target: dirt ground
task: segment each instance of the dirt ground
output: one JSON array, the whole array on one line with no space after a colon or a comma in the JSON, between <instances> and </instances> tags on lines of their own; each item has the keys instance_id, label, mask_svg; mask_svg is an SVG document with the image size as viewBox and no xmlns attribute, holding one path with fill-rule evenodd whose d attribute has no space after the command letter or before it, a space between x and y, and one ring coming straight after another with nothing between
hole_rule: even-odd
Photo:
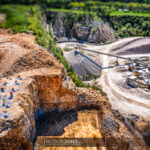
<instances>
[{"instance_id":1,"label":"dirt ground","mask_svg":"<svg viewBox=\"0 0 150 150\"><path fill-rule=\"evenodd\" d=\"M150 116L150 93L146 92L142 89L138 88L137 89L125 88L125 76L123 72L122 73L117 71L117 68L109 68L110 64L111 64L115 63L117 59L113 57L111 57L104 55L99 55L89 52L84 51L84 54L94 59L98 62L99 62L103 69L104 68L101 73L101 77L91 81L89 83L95 84L98 86L102 87L103 91L106 92L113 109L119 110L123 115L127 116L131 114L134 114L139 115L146 118ZM146 53L139 53L139 49L141 51L143 47L143 45L147 45L148 44L150 39L148 38L144 38L136 37L134 38L126 38L110 44L104 45L92 45L88 44L72 43L60 43L56 44L61 48L63 48L68 44L72 44L77 45L79 44L85 48L96 51L99 51L107 53L114 53L114 48L116 53L119 52L123 52L130 49L134 48L135 50L133 54L131 55L131 54L127 52L125 56L123 54L122 57L130 57L130 56L137 58L135 57L146 56L150 56L150 50L146 48Z\"/></svg>"},{"instance_id":2,"label":"dirt ground","mask_svg":"<svg viewBox=\"0 0 150 150\"><path fill-rule=\"evenodd\" d=\"M50 66L56 67L58 63L54 57L46 51L41 48L41 47L37 45L35 41L35 37L33 35L21 33L15 34L9 34L8 35L7 30L0 29L0 59L1 57L0 64L0 75L5 76L10 76L20 72L27 71L35 69L44 68L46 68Z\"/></svg>"}]
</instances>

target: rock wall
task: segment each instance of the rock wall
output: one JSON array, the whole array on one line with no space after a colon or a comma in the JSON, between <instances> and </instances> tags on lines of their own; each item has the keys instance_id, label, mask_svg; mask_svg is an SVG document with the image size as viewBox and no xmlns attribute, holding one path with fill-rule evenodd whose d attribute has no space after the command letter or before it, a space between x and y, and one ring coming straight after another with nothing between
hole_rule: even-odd
<instances>
[{"instance_id":1,"label":"rock wall","mask_svg":"<svg viewBox=\"0 0 150 150\"><path fill-rule=\"evenodd\" d=\"M53 34L57 41L65 41L69 40L73 41L78 40L86 42L95 43L104 43L111 42L115 40L114 32L112 28L109 24L110 23L105 23L102 21L95 21L87 16L83 15L82 16L74 14L70 14L58 12L47 12L47 16L48 20L51 20ZM55 14L55 18L50 16L54 14Z\"/></svg>"},{"instance_id":2,"label":"rock wall","mask_svg":"<svg viewBox=\"0 0 150 150\"><path fill-rule=\"evenodd\" d=\"M106 138L107 144L108 149L114 150L118 149L119 150L126 149L124 150L133 149L140 150L142 149L147 150L147 147L143 138L139 132L133 128L129 121L121 115L120 116L120 117L116 115L117 113L117 111L114 111L112 114L112 110L109 108L104 107L101 116L100 122L101 126L101 130L105 138Z\"/></svg>"},{"instance_id":3,"label":"rock wall","mask_svg":"<svg viewBox=\"0 0 150 150\"><path fill-rule=\"evenodd\" d=\"M40 100L41 108L45 110L43 111L50 111L55 110L57 109L61 111L68 110L76 108L77 99L76 98L76 88L73 82L68 78L64 81L64 80L61 75L54 75L52 76L35 76L37 82L38 90L38 96Z\"/></svg>"},{"instance_id":4,"label":"rock wall","mask_svg":"<svg viewBox=\"0 0 150 150\"><path fill-rule=\"evenodd\" d=\"M22 89L18 91L14 94L14 98L12 100L8 100L6 101L11 101L11 104L9 108L0 106L0 111L1 115L0 120L0 149L7 149L12 150L21 148L25 150L28 149L28 150L32 150L33 146L33 140L34 142L36 136L36 132L34 116L36 110L39 106L39 101L37 95L37 87L35 84L35 80L28 77L27 82L22 82ZM11 81L7 79L3 79L3 82L11 83ZM1 114L5 114L4 118Z\"/></svg>"},{"instance_id":5,"label":"rock wall","mask_svg":"<svg viewBox=\"0 0 150 150\"><path fill-rule=\"evenodd\" d=\"M3 35L1 33L0 38L4 39L4 43L0 44L0 51L4 52L5 58L4 56L0 65L1 69L0 87L0 150L3 149L8 148L11 150L22 148L22 149L27 150L33 149L33 143L36 137L36 133L35 118L36 114L39 109L45 112L54 110L58 109L63 110L75 109L77 101L76 94L76 88L73 82L69 78L63 65L59 64L59 62L46 51L33 42L35 38L31 35L21 34L14 35L8 34L4 32ZM13 97L9 100L10 92L13 92ZM4 104L6 105L3 105L3 99L5 99ZM13 45L13 53L11 48ZM1 89L4 88L4 93ZM11 39L8 42L7 39ZM5 49L5 51L2 50Z\"/></svg>"},{"instance_id":6,"label":"rock wall","mask_svg":"<svg viewBox=\"0 0 150 150\"><path fill-rule=\"evenodd\" d=\"M88 23L90 24L86 26L81 24L82 23L75 24L73 28L73 36L78 40L84 41L92 43L106 43L111 42L115 40L115 36L114 35L113 30L108 23L106 23L95 21L91 21L91 23Z\"/></svg>"}]
</instances>

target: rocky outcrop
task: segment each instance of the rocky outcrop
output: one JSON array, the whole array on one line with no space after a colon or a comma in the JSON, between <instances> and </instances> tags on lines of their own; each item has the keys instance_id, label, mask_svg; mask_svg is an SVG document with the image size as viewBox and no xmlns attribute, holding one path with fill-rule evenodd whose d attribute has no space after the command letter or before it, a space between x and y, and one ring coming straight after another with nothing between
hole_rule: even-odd
<instances>
[{"instance_id":1,"label":"rocky outcrop","mask_svg":"<svg viewBox=\"0 0 150 150\"><path fill-rule=\"evenodd\" d=\"M76 106L80 109L86 108L91 109L91 108L94 109L94 108L100 110L98 109L102 110L104 105L106 105L106 101L107 101L106 97L101 95L100 94L98 91L92 89L82 88L78 88L77 95L77 103L78 105Z\"/></svg>"},{"instance_id":2,"label":"rocky outcrop","mask_svg":"<svg viewBox=\"0 0 150 150\"><path fill-rule=\"evenodd\" d=\"M76 108L77 99L76 98L76 88L73 82L68 78L65 81L63 80L61 75L59 74L60 75L55 74L57 75L47 76L35 76L37 82L38 90L38 96L40 100L41 108L45 111L50 111L55 110L57 109L61 111L68 110Z\"/></svg>"},{"instance_id":3,"label":"rocky outcrop","mask_svg":"<svg viewBox=\"0 0 150 150\"><path fill-rule=\"evenodd\" d=\"M101 72L101 66L96 62L87 56L78 51L74 50L73 50L69 52L66 52L64 55L70 66L72 66L72 67L74 71L78 76L80 78L83 80L87 80L91 78L94 78L100 76Z\"/></svg>"},{"instance_id":4,"label":"rocky outcrop","mask_svg":"<svg viewBox=\"0 0 150 150\"><path fill-rule=\"evenodd\" d=\"M1 72L0 89L4 87L4 91L0 91L0 145L0 149L6 149L4 148L15 149L32 149L34 140L36 136L35 117L38 110L42 110L45 112L55 110L64 110L75 109L77 101L76 94L76 88L74 84L67 76L66 70L63 65L59 64L57 60L53 57L46 51L38 46L34 42L34 36L24 34L10 35L6 33L0 36L5 42L0 45L0 51L3 51L5 48L4 55L7 57L3 57L1 65ZM10 94L11 90L13 92L13 96L14 97L10 98ZM13 53L12 50L9 46L13 46ZM10 39L8 42L5 38ZM3 98L4 100L4 107L3 104Z\"/></svg>"},{"instance_id":5,"label":"rocky outcrop","mask_svg":"<svg viewBox=\"0 0 150 150\"><path fill-rule=\"evenodd\" d=\"M64 23L65 19L64 21L65 14L61 13L60 12L58 16L57 17L59 18L56 19L54 24L52 24L53 31L53 35L54 35L59 38L64 37L66 37L66 31L67 33L66 28L64 25Z\"/></svg>"},{"instance_id":6,"label":"rocky outcrop","mask_svg":"<svg viewBox=\"0 0 150 150\"><path fill-rule=\"evenodd\" d=\"M91 21L91 24L88 26L84 26L81 24L75 24L73 28L74 34L73 32L74 37L78 40L85 41L92 43L104 43L111 42L115 40L114 34L112 28L109 26L110 25L102 22L99 22Z\"/></svg>"},{"instance_id":7,"label":"rocky outcrop","mask_svg":"<svg viewBox=\"0 0 150 150\"><path fill-rule=\"evenodd\" d=\"M111 112L113 111L109 109L111 108L107 108L107 110L104 106L101 116L101 118L100 122L102 129L101 127L102 132L106 138L107 146L109 149L114 150L119 149L117 150L126 149L133 149L135 148L136 150L147 149L146 147L147 147L145 142L143 138L138 132L137 130L133 129L133 128L128 120L122 116L120 121L120 117L119 117L113 114L118 112L114 111L114 113Z\"/></svg>"},{"instance_id":8,"label":"rocky outcrop","mask_svg":"<svg viewBox=\"0 0 150 150\"><path fill-rule=\"evenodd\" d=\"M75 24L73 28L74 33L73 34L76 39L83 41L88 41L88 38L90 34L91 27L86 26L82 26L82 24L78 24L80 23L76 24Z\"/></svg>"},{"instance_id":9,"label":"rocky outcrop","mask_svg":"<svg viewBox=\"0 0 150 150\"><path fill-rule=\"evenodd\" d=\"M37 95L37 88L35 85L35 80L28 77L27 81L21 83L21 89L15 87L15 90L17 90L14 95L13 99L9 100L10 99L6 100L6 105L4 108L1 103L0 110L0 149L10 149L10 150L22 148L23 149L27 149L32 150L33 144L34 139L35 141L36 133L34 115L36 111L36 110L39 106L39 101ZM0 82L2 83L6 81L9 86L4 86L5 90L9 90L11 83L15 81L13 81L13 77L8 80L9 79L4 79ZM8 91L4 93L8 96ZM0 93L1 97L3 93ZM2 99L1 102L2 104Z\"/></svg>"},{"instance_id":10,"label":"rocky outcrop","mask_svg":"<svg viewBox=\"0 0 150 150\"><path fill-rule=\"evenodd\" d=\"M130 123L130 120L123 118L119 113L113 112L109 103L106 97L101 95L99 92L89 88L77 88L72 81L67 75L65 68L50 54L44 49L35 44L34 37L31 35L21 34L13 35L3 32L0 37L4 41L0 45L0 52L3 51L3 56L0 65L1 69L0 76L1 74L0 83L0 150L7 149L11 150L18 149L30 150L31 149L52 149L49 147L43 147L43 143L45 137L40 137L37 135L45 135L45 133L50 133L51 138L56 137L77 138L81 137L86 138L97 138L106 137L107 141L107 145L109 149L133 149L131 148L140 149L146 149L146 145L143 139L143 135L148 135L147 129L149 129L147 122L144 125L142 120L138 120L137 127L133 128ZM47 114L44 123L36 121L44 115ZM52 115L52 111L56 111L55 115ZM66 113L69 114L66 120ZM12 97L10 92L14 92ZM71 148L76 150L76 147ZM61 116L57 114L62 113Z\"/></svg>"},{"instance_id":11,"label":"rocky outcrop","mask_svg":"<svg viewBox=\"0 0 150 150\"><path fill-rule=\"evenodd\" d=\"M75 39L77 40L94 43L105 43L114 41L115 39L114 33L112 27L107 23L102 22L104 21L95 21L84 15L80 16L79 16L75 14L70 14L58 12L47 12L47 18L52 20L52 28L53 34L57 41L65 41L69 40L74 41ZM49 17L52 15L53 16L54 13L55 15L55 17Z\"/></svg>"}]
</instances>

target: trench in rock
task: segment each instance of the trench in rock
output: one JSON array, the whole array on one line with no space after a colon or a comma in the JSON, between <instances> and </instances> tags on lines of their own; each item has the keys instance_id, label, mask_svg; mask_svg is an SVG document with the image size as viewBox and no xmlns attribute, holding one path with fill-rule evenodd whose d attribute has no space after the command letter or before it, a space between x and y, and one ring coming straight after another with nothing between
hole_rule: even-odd
<instances>
[{"instance_id":1,"label":"trench in rock","mask_svg":"<svg viewBox=\"0 0 150 150\"><path fill-rule=\"evenodd\" d=\"M37 131L36 135L39 136L61 136L64 132L64 128L68 126L70 124L76 121L77 121L77 115L78 117L77 111L73 110L69 111L61 112L56 111L44 113L42 116L38 116L36 119L36 133Z\"/></svg>"}]
</instances>

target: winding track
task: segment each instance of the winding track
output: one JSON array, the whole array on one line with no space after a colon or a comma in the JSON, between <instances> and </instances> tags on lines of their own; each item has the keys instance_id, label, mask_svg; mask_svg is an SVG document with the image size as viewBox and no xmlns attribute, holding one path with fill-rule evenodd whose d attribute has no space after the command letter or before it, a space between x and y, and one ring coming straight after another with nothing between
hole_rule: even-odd
<instances>
[{"instance_id":1,"label":"winding track","mask_svg":"<svg viewBox=\"0 0 150 150\"><path fill-rule=\"evenodd\" d=\"M112 105L112 108L115 109L119 110L122 114L127 115L134 114L139 115L143 117L149 117L150 115L150 93L145 92L140 89L135 89L135 92L132 92L134 91L122 87L118 85L118 83L120 80L120 74L117 73L115 69L103 69L102 72L101 77L96 80L97 84L101 86L103 90L103 91L107 93L108 98ZM99 46L97 45L82 44L82 46L85 46L87 50L88 49L90 50L91 49L94 51L98 51L108 53L110 53L112 48L120 45L126 42L130 42L130 44L137 39L141 40L138 37L136 38L129 38L123 39L113 43L106 45ZM107 66L109 66L110 62L112 63L112 62L116 61L116 59L112 57L110 57L106 55L100 55L98 56L101 61L102 64L101 64L103 68ZM146 56L150 56L150 51L149 54L143 54L125 55L121 57L129 57L134 56L132 57ZM70 42L68 43L62 43L57 45L62 48L65 47L66 44L70 44ZM75 43L78 44L80 43Z\"/></svg>"},{"instance_id":2,"label":"winding track","mask_svg":"<svg viewBox=\"0 0 150 150\"><path fill-rule=\"evenodd\" d=\"M117 86L116 82L118 77L115 73L113 69L107 69L103 70L103 73L100 79L98 79L98 83L101 84L102 87L105 92L106 92L109 99L111 103L113 108L118 110L124 114L127 115L132 113L138 115L145 117L146 117L150 116L150 93L145 93L149 98L146 99L141 96L135 94L130 92L126 89L121 90L121 88ZM115 45L120 44L129 40L135 40L133 39L125 39L120 41L119 41L112 44L108 45L105 51L105 52L110 53L112 45L113 46L117 46ZM111 62L113 58L111 58L105 55L101 57L103 61L103 67L105 66L109 66L110 60ZM130 57L130 55L126 55L126 57ZM134 55L135 58L137 56L135 55ZM139 55L139 54L137 55L138 57ZM115 77L116 81L114 79ZM148 55L147 53L146 55ZM143 54L142 55L143 57ZM150 57L150 54L149 55Z\"/></svg>"}]
</instances>

